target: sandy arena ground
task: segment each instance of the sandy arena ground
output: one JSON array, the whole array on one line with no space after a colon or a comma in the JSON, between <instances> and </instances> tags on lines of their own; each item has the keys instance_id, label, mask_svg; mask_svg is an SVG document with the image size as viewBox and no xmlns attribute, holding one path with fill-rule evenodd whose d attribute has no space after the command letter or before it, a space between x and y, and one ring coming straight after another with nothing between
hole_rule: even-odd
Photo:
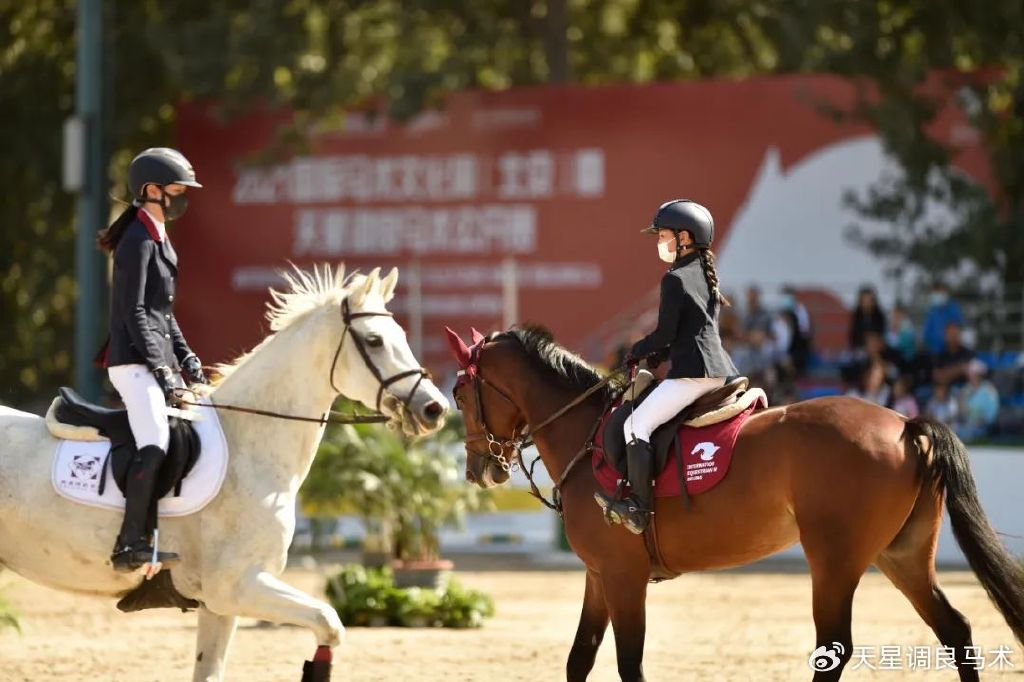
<instances>
[{"instance_id":1,"label":"sandy arena ground","mask_svg":"<svg viewBox=\"0 0 1024 682\"><path fill-rule=\"evenodd\" d=\"M573 570L519 572L485 571L460 573L463 583L493 594L498 613L483 629L470 631L351 628L344 646L336 654L335 681L525 681L562 679L562 669L577 623L583 575ZM809 680L807 661L814 635L810 614L810 580L802 573L728 572L690 575L651 588L645 668L650 680ZM166 609L122 616L109 601L54 592L7 573L0 575L0 591L20 610L25 634L0 633L0 679L4 682L191 681L195 616ZM315 644L309 632L291 627L270 627L244 620L235 638L229 660L228 679L250 682L298 681L302 658L311 655ZM936 640L899 593L880 574L871 573L862 581L854 607L854 642L876 649L886 644L934 646ZM971 619L976 643L989 650L999 645L1012 646L1014 669L983 674L983 679L1024 680L1024 654L970 573L943 573L943 582L951 602ZM847 671L847 679L904 680L955 680L952 671L910 671L905 659L899 671ZM608 633L591 680L615 681L614 644ZM319 572L290 569L286 577L294 585L319 594L323 581Z\"/></svg>"}]
</instances>

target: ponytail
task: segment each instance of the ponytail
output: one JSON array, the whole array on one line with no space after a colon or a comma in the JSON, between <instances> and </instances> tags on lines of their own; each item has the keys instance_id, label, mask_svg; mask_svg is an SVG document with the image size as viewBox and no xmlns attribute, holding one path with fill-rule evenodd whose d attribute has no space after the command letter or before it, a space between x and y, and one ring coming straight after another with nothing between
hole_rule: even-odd
<instances>
[{"instance_id":1,"label":"ponytail","mask_svg":"<svg viewBox=\"0 0 1024 682\"><path fill-rule=\"evenodd\" d=\"M125 231L128 226L136 217L139 208L134 205L129 205L108 228L100 231L97 240L97 246L102 250L111 253L115 250Z\"/></svg>"},{"instance_id":2,"label":"ponytail","mask_svg":"<svg viewBox=\"0 0 1024 682\"><path fill-rule=\"evenodd\" d=\"M704 275L712 296L717 300L720 305L728 307L731 306L731 302L721 292L719 286L719 281L715 265L715 260L713 252L710 248L699 248L698 253Z\"/></svg>"}]
</instances>

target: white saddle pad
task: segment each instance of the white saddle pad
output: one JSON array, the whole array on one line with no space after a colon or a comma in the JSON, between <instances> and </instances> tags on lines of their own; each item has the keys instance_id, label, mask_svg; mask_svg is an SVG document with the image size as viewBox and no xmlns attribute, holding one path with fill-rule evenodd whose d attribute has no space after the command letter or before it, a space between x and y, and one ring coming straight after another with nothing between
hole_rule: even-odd
<instances>
[{"instance_id":1,"label":"white saddle pad","mask_svg":"<svg viewBox=\"0 0 1024 682\"><path fill-rule=\"evenodd\" d=\"M100 475L110 448L109 440L96 441L60 440L53 460L52 483L57 493L63 497L85 505L115 510L124 510L125 499L114 480L111 466L107 467L104 494L99 494ZM197 512L207 505L218 493L226 476L228 452L226 442L215 410L202 410L202 418L192 421L201 442L201 454L192 470L182 481L180 497L173 497L173 490L158 502L158 514L162 517L183 516ZM203 397L200 402L209 402L209 398Z\"/></svg>"}]
</instances>

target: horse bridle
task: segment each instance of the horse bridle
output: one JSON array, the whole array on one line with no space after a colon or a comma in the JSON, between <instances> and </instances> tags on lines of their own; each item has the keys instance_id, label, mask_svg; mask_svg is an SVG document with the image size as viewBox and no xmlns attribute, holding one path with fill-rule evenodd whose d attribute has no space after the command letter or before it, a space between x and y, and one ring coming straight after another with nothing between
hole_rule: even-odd
<instances>
[{"instance_id":1,"label":"horse bridle","mask_svg":"<svg viewBox=\"0 0 1024 682\"><path fill-rule=\"evenodd\" d=\"M520 409L506 393L482 376L478 365L479 355L484 341L472 348L469 367L458 371L456 377L471 377L477 418L482 428L479 432L467 433L464 441L466 445L484 439L487 444L487 452L474 454L486 455L493 460L507 473L522 470L531 487L530 493L549 509L562 513L560 489L577 464L593 450L593 439L601 420L597 419L589 436L581 449L568 464L553 486L551 501L547 500L540 491L533 478L533 471L540 456L535 457L528 468L523 461L522 450L532 444L534 435L585 401L608 384L623 371L622 367L615 369L600 381L552 414L532 429L526 428L521 433L518 425L514 427L512 436L505 438L496 437L487 425L481 394L481 385L487 385L516 410ZM459 379L453 389L453 398L460 385ZM510 457L505 454L508 447L514 454Z\"/></svg>"},{"instance_id":2,"label":"horse bridle","mask_svg":"<svg viewBox=\"0 0 1024 682\"><path fill-rule=\"evenodd\" d=\"M339 393L342 391L335 385L334 377L336 366L347 336L351 335L356 348L363 360L365 365L379 383L375 406L376 412L381 412L381 402L386 392L400 402L407 412L409 406L423 380L430 377L429 371L421 367L400 372L386 379L375 364L366 348L366 341L362 335L352 328L352 322L356 319L369 317L393 317L393 313L386 311L373 311L351 312L348 297L341 302L341 313L344 326L344 330L335 352L330 371L330 382L332 389ZM418 377L412 388L403 399L387 390L389 386L410 376Z\"/></svg>"},{"instance_id":3,"label":"horse bridle","mask_svg":"<svg viewBox=\"0 0 1024 682\"><path fill-rule=\"evenodd\" d=\"M467 444L484 439L487 444L487 456L496 461L503 471L510 474L522 465L522 448L528 447L530 439L529 431L518 435L519 425L514 428L512 436L501 440L493 434L487 425L483 410L483 404L481 394L481 386L486 385L496 392L500 397L518 410L513 400L496 386L486 381L480 374L478 368L474 371L460 370L456 376L461 377L468 375L472 377L474 397L476 411L482 430L472 433L467 433L464 442ZM514 455L513 459L505 456L506 448L511 448ZM458 389L458 383L452 393Z\"/></svg>"}]
</instances>

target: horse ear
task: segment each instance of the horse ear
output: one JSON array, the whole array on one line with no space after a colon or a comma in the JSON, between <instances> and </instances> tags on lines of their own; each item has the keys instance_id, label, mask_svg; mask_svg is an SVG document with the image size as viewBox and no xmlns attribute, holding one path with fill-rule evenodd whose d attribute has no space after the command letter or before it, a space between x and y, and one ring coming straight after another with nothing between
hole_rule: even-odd
<instances>
[{"instance_id":1,"label":"horse ear","mask_svg":"<svg viewBox=\"0 0 1024 682\"><path fill-rule=\"evenodd\" d=\"M380 284L380 268L376 267L370 272L365 281L363 287L364 297L370 295L374 290L379 288Z\"/></svg>"},{"instance_id":2,"label":"horse ear","mask_svg":"<svg viewBox=\"0 0 1024 682\"><path fill-rule=\"evenodd\" d=\"M395 267L382 279L382 296L386 304L388 302L393 298L395 289L397 285L399 272L397 267Z\"/></svg>"},{"instance_id":3,"label":"horse ear","mask_svg":"<svg viewBox=\"0 0 1024 682\"><path fill-rule=\"evenodd\" d=\"M465 343L456 332L446 326L445 328L446 336L453 354L460 367L464 369L469 365L471 358L471 354L469 349Z\"/></svg>"},{"instance_id":4,"label":"horse ear","mask_svg":"<svg viewBox=\"0 0 1024 682\"><path fill-rule=\"evenodd\" d=\"M485 337L475 328L471 328L472 338L473 345L476 345L485 340Z\"/></svg>"}]
</instances>

